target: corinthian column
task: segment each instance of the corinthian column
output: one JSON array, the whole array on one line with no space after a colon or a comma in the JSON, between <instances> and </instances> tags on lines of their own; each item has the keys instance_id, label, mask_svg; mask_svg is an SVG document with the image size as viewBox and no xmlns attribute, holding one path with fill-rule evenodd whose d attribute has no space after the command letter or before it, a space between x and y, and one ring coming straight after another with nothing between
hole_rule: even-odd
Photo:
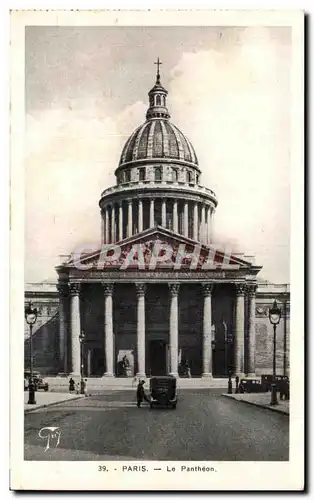
<instances>
[{"instance_id":1,"label":"corinthian column","mask_svg":"<svg viewBox=\"0 0 314 500\"><path fill-rule=\"evenodd\" d=\"M142 378L146 377L145 370L145 284L138 283L136 284L137 304L137 359L138 369L137 376Z\"/></svg>"},{"instance_id":2,"label":"corinthian column","mask_svg":"<svg viewBox=\"0 0 314 500\"><path fill-rule=\"evenodd\" d=\"M204 243L206 242L205 237L205 205L203 204L201 208L201 221L200 240L203 244Z\"/></svg>"},{"instance_id":3,"label":"corinthian column","mask_svg":"<svg viewBox=\"0 0 314 500\"><path fill-rule=\"evenodd\" d=\"M178 233L178 207L177 200L174 200L173 203L173 231L176 233Z\"/></svg>"},{"instance_id":4,"label":"corinthian column","mask_svg":"<svg viewBox=\"0 0 314 500\"><path fill-rule=\"evenodd\" d=\"M115 206L113 203L112 207L111 216L111 242L113 243L115 242L116 232L115 210Z\"/></svg>"},{"instance_id":5,"label":"corinthian column","mask_svg":"<svg viewBox=\"0 0 314 500\"><path fill-rule=\"evenodd\" d=\"M249 309L248 313L249 317L248 348L248 372L250 376L255 376L255 349L256 345L255 338L256 337L255 324L256 291L257 287L256 285L251 285L248 289L249 305Z\"/></svg>"},{"instance_id":6,"label":"corinthian column","mask_svg":"<svg viewBox=\"0 0 314 500\"><path fill-rule=\"evenodd\" d=\"M67 358L67 320L68 298L68 294L69 292L67 283L58 283L57 287L59 294L59 361L60 371L64 373L68 373Z\"/></svg>"},{"instance_id":7,"label":"corinthian column","mask_svg":"<svg viewBox=\"0 0 314 500\"><path fill-rule=\"evenodd\" d=\"M170 294L170 353L171 359L170 370L170 374L178 378L178 304L179 284L169 284Z\"/></svg>"},{"instance_id":8,"label":"corinthian column","mask_svg":"<svg viewBox=\"0 0 314 500\"><path fill-rule=\"evenodd\" d=\"M67 358L67 315L68 295L69 291L68 288L68 284L64 283L58 283L57 287L59 294L59 361L60 371L64 373L68 373Z\"/></svg>"},{"instance_id":9,"label":"corinthian column","mask_svg":"<svg viewBox=\"0 0 314 500\"><path fill-rule=\"evenodd\" d=\"M164 199L162 199L162 206L161 210L162 214L162 227L166 228L166 200Z\"/></svg>"},{"instance_id":10,"label":"corinthian column","mask_svg":"<svg viewBox=\"0 0 314 500\"><path fill-rule=\"evenodd\" d=\"M80 340L79 338L81 329L80 318L80 283L70 283L71 309L71 345L72 369L71 376L80 376Z\"/></svg>"},{"instance_id":11,"label":"corinthian column","mask_svg":"<svg viewBox=\"0 0 314 500\"><path fill-rule=\"evenodd\" d=\"M150 202L150 228L153 228L155 224L154 213L154 199L151 199Z\"/></svg>"},{"instance_id":12,"label":"corinthian column","mask_svg":"<svg viewBox=\"0 0 314 500\"><path fill-rule=\"evenodd\" d=\"M109 242L109 216L108 207L106 207L105 210L105 243L108 244Z\"/></svg>"},{"instance_id":13,"label":"corinthian column","mask_svg":"<svg viewBox=\"0 0 314 500\"><path fill-rule=\"evenodd\" d=\"M185 237L188 237L188 203L186 200L184 203L184 222L183 227L184 225L184 230L183 232Z\"/></svg>"},{"instance_id":14,"label":"corinthian column","mask_svg":"<svg viewBox=\"0 0 314 500\"><path fill-rule=\"evenodd\" d=\"M196 202L194 203L193 212L194 219L193 224L193 239L196 241L198 241L198 206Z\"/></svg>"},{"instance_id":15,"label":"corinthian column","mask_svg":"<svg viewBox=\"0 0 314 500\"><path fill-rule=\"evenodd\" d=\"M122 201L120 201L119 206L119 240L120 242L123 238L123 210Z\"/></svg>"},{"instance_id":16,"label":"corinthian column","mask_svg":"<svg viewBox=\"0 0 314 500\"><path fill-rule=\"evenodd\" d=\"M139 199L138 204L138 231L140 234L143 230L143 203L141 199Z\"/></svg>"},{"instance_id":17,"label":"corinthian column","mask_svg":"<svg viewBox=\"0 0 314 500\"><path fill-rule=\"evenodd\" d=\"M236 284L236 336L235 340L236 344L236 350L235 357L236 365L235 367L237 376L240 376L244 374L244 297L246 288L244 284Z\"/></svg>"},{"instance_id":18,"label":"corinthian column","mask_svg":"<svg viewBox=\"0 0 314 500\"><path fill-rule=\"evenodd\" d=\"M113 291L113 284L103 283L104 293L104 319L105 341L105 362L106 368L104 376L108 377L112 377L114 375L113 350L113 303L112 299Z\"/></svg>"},{"instance_id":19,"label":"corinthian column","mask_svg":"<svg viewBox=\"0 0 314 500\"><path fill-rule=\"evenodd\" d=\"M212 323L212 305L211 296L213 288L213 284L204 284L203 287L204 302L203 319L203 372L202 377L212 377L212 329L211 331Z\"/></svg>"},{"instance_id":20,"label":"corinthian column","mask_svg":"<svg viewBox=\"0 0 314 500\"><path fill-rule=\"evenodd\" d=\"M131 237L133 232L133 221L132 204L132 200L129 200L128 203L128 218L127 235L129 237Z\"/></svg>"}]
</instances>

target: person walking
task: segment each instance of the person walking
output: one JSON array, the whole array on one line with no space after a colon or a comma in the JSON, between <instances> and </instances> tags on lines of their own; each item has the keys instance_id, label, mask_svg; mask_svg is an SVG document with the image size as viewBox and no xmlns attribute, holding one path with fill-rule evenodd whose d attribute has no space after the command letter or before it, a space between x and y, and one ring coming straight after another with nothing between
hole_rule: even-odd
<instances>
[{"instance_id":1,"label":"person walking","mask_svg":"<svg viewBox=\"0 0 314 500\"><path fill-rule=\"evenodd\" d=\"M145 396L144 386L145 382L144 380L140 380L137 387L137 391L136 395L137 399L137 407L140 408L141 404L144 401L142 400L148 401L148 399L146 395Z\"/></svg>"},{"instance_id":2,"label":"person walking","mask_svg":"<svg viewBox=\"0 0 314 500\"><path fill-rule=\"evenodd\" d=\"M69 381L69 392L74 392L75 390L75 383L73 379L72 380L72 376Z\"/></svg>"}]
</instances>

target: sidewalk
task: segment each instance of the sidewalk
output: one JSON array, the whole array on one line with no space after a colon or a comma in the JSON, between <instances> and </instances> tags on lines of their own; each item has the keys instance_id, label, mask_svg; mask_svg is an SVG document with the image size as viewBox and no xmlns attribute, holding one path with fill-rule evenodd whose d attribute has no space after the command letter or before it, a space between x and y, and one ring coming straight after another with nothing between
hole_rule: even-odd
<instances>
[{"instance_id":1,"label":"sidewalk","mask_svg":"<svg viewBox=\"0 0 314 500\"><path fill-rule=\"evenodd\" d=\"M289 415L289 401L279 399L279 393L278 396L278 405L272 406L270 404L271 395L269 391L268 393L257 394L253 393L245 394L222 394L223 396L231 398L243 403L251 404L252 405L261 407L273 411Z\"/></svg>"},{"instance_id":2,"label":"sidewalk","mask_svg":"<svg viewBox=\"0 0 314 500\"><path fill-rule=\"evenodd\" d=\"M24 393L24 413L28 413L40 408L58 404L66 401L71 400L79 399L85 397L84 395L71 394L67 393L47 392L41 392L37 391L35 394L36 404L28 404L29 393L26 390Z\"/></svg>"}]
</instances>

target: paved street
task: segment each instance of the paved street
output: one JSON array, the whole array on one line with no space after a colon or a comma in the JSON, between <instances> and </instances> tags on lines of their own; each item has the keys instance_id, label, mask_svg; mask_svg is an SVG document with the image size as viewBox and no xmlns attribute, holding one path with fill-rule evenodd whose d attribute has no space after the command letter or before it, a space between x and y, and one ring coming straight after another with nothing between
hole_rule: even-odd
<instances>
[{"instance_id":1,"label":"paved street","mask_svg":"<svg viewBox=\"0 0 314 500\"><path fill-rule=\"evenodd\" d=\"M54 407L43 408L25 415L25 460L183 460L221 460L225 461L242 460L289 460L289 417L220 396L221 391L191 390L181 390L179 394L178 409L151 409L146 405L139 409L135 406L135 392L126 391L116 392L112 391L95 393L90 397L74 401L69 401ZM45 450L46 441L38 436L39 429L46 427L60 427L61 435L58 447Z\"/></svg>"}]
</instances>

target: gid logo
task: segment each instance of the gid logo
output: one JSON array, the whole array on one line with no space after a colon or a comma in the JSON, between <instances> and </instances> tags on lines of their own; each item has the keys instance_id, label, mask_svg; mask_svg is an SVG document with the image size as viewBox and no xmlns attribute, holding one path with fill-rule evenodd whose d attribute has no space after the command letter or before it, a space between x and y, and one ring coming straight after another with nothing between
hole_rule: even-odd
<instances>
[{"instance_id":1,"label":"gid logo","mask_svg":"<svg viewBox=\"0 0 314 500\"><path fill-rule=\"evenodd\" d=\"M53 448L57 448L59 444L60 441L61 431L59 427L45 427L40 429L39 434L38 432L39 437L46 440L46 447L44 451L47 451L50 447Z\"/></svg>"}]
</instances>

